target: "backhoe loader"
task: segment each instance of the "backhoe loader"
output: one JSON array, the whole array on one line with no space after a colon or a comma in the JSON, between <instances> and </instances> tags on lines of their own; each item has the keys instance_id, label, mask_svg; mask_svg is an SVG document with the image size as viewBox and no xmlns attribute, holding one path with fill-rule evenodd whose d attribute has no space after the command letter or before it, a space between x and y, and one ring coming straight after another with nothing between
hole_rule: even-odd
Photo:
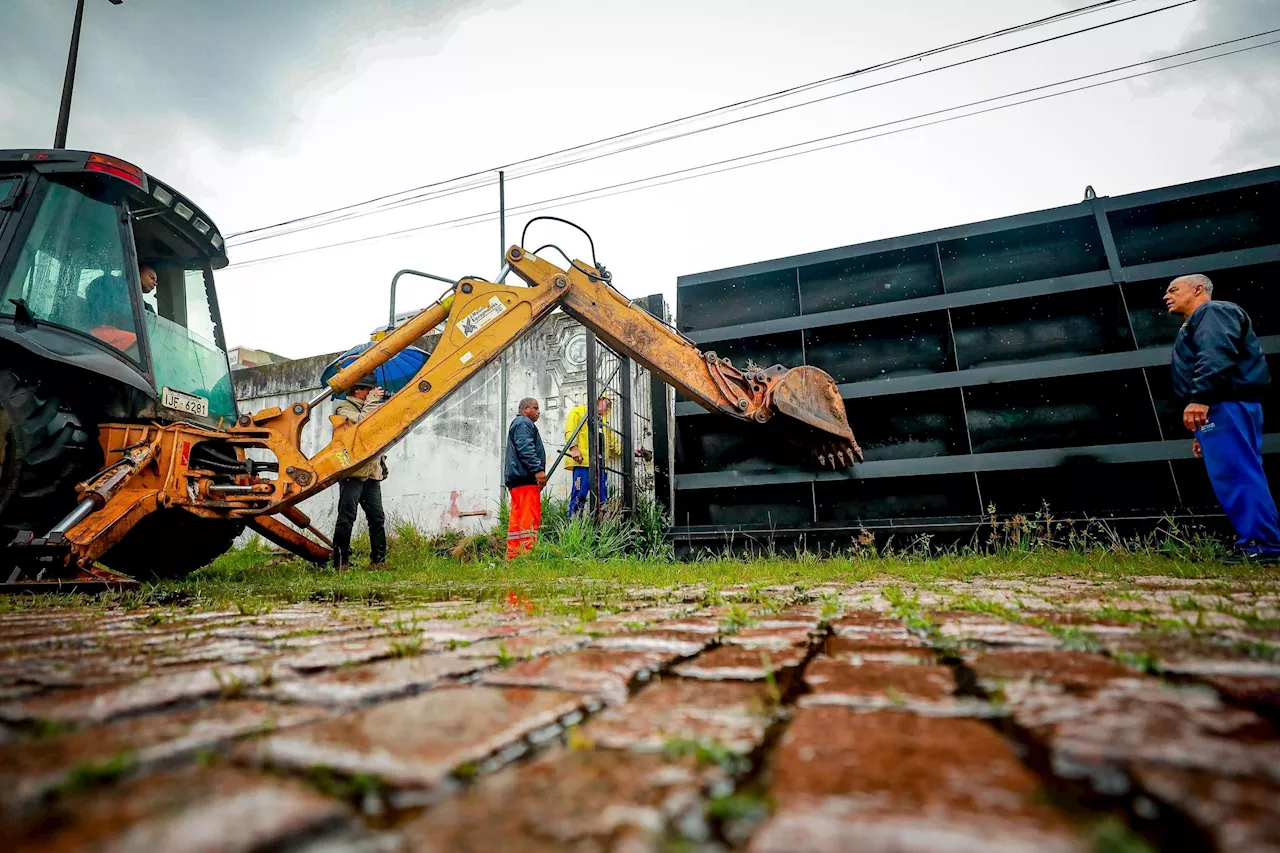
<instances>
[{"instance_id":1,"label":"backhoe loader","mask_svg":"<svg viewBox=\"0 0 1280 853\"><path fill-rule=\"evenodd\" d=\"M557 307L688 397L714 412L758 423L789 421L823 466L842 467L860 458L835 381L817 367L736 366L695 344L618 293L602 264L567 258L567 269L514 244L493 281L471 276L452 282L440 300L384 334L311 399L251 413L237 411L212 274L227 264L223 240L209 216L171 187L117 157L63 150L0 151L0 518L0 589L88 589L131 585L133 577L180 577L224 553L246 525L285 549L317 563L330 559L327 541L295 505L330 486L409 432L431 409ZM332 415L333 441L311 458L301 451L301 430L322 404L443 323L443 333L429 359L411 382L358 425ZM158 284L151 296L143 293L138 267L154 269Z\"/></svg>"}]
</instances>

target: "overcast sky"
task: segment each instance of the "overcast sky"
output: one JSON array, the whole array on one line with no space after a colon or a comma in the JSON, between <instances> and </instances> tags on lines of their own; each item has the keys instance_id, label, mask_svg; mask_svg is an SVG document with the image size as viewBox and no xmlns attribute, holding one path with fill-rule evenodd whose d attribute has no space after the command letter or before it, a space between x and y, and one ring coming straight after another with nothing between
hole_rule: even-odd
<instances>
[{"instance_id":1,"label":"overcast sky","mask_svg":"<svg viewBox=\"0 0 1280 853\"><path fill-rule=\"evenodd\" d=\"M191 196L228 234L505 164L1088 5L1090 0L646 0L126 0L123 6L88 0L68 147L104 151L131 160ZM1077 202L1087 184L1108 196L1280 163L1280 44L1188 67L810 154L549 210L585 225L621 291L633 297L661 291L672 301L678 275ZM507 183L507 204L515 207L925 113L1280 27L1280 0L1198 0L1178 8L1027 50ZM253 264L251 260L496 210L497 190L487 186L320 228L230 248L233 265L218 276L229 341L298 357L358 344L385 318L389 278L399 268L492 276L500 260L496 222L436 228ZM75 0L0 0L0 148L48 146L52 138ZM1130 0L1116 8L803 93L800 99L824 96L1179 2L1175 0ZM585 257L585 241L541 224L530 240L555 242ZM438 289L413 282L402 288L402 309L425 305ZM514 242L529 212L508 217L508 242Z\"/></svg>"}]
</instances>

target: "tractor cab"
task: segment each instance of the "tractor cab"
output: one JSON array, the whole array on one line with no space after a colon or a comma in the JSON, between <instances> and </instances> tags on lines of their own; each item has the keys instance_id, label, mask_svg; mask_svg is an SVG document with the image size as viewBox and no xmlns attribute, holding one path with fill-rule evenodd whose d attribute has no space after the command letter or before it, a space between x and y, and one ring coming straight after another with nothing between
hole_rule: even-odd
<instances>
[{"instance_id":1,"label":"tractor cab","mask_svg":"<svg viewBox=\"0 0 1280 853\"><path fill-rule=\"evenodd\" d=\"M232 424L238 417L212 272L227 265L223 241L209 217L178 192L129 163L106 155L62 150L0 150L0 362L7 362L24 381L35 383L84 419L189 421L212 427Z\"/></svg>"}]
</instances>

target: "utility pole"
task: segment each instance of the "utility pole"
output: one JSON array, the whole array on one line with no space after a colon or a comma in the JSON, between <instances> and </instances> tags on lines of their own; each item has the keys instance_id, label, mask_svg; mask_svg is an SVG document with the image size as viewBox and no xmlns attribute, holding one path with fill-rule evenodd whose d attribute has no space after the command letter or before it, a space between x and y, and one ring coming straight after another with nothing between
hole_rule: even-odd
<instances>
[{"instance_id":1,"label":"utility pole","mask_svg":"<svg viewBox=\"0 0 1280 853\"><path fill-rule=\"evenodd\" d=\"M506 262L505 257L507 248L505 234L505 182L504 171L499 170L499 198L500 246L500 266Z\"/></svg>"},{"instance_id":2,"label":"utility pole","mask_svg":"<svg viewBox=\"0 0 1280 853\"><path fill-rule=\"evenodd\" d=\"M84 5L84 0L77 0L71 40L69 50L53 147L59 149L65 146L77 62ZM114 5L120 5L124 0L108 0Z\"/></svg>"}]
</instances>

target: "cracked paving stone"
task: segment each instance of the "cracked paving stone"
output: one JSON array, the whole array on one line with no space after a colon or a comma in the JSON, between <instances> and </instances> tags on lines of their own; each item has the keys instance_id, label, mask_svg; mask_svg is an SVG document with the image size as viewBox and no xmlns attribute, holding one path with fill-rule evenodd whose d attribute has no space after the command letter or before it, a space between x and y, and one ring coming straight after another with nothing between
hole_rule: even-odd
<instances>
[{"instance_id":1,"label":"cracked paving stone","mask_svg":"<svg viewBox=\"0 0 1280 853\"><path fill-rule=\"evenodd\" d=\"M719 635L721 631L721 621L717 618L706 618L697 616L656 623L650 627L654 629L710 635Z\"/></svg>"},{"instance_id":2,"label":"cracked paving stone","mask_svg":"<svg viewBox=\"0 0 1280 853\"><path fill-rule=\"evenodd\" d=\"M841 650L854 651L888 648L924 647L923 641L909 631L899 622L888 619L873 612L865 611L845 615L831 624L832 631L829 644L839 641Z\"/></svg>"},{"instance_id":3,"label":"cracked paving stone","mask_svg":"<svg viewBox=\"0 0 1280 853\"><path fill-rule=\"evenodd\" d=\"M1109 619L1101 618L1087 614L1058 611L1029 611L1024 614L1028 619L1063 628L1076 628L1103 639L1138 634L1141 630L1141 626Z\"/></svg>"},{"instance_id":4,"label":"cracked paving stone","mask_svg":"<svg viewBox=\"0 0 1280 853\"><path fill-rule=\"evenodd\" d=\"M424 642L439 644L477 643L493 639L513 638L537 628L526 625L504 625L496 623L488 626L478 627L467 627L451 626L432 628L420 632Z\"/></svg>"},{"instance_id":5,"label":"cracked paving stone","mask_svg":"<svg viewBox=\"0 0 1280 853\"><path fill-rule=\"evenodd\" d=\"M810 605L794 605L783 610L759 617L757 625L762 628L797 628L801 627L813 630L817 629L821 621L821 607Z\"/></svg>"},{"instance_id":6,"label":"cracked paving stone","mask_svg":"<svg viewBox=\"0 0 1280 853\"><path fill-rule=\"evenodd\" d=\"M36 853L90 850L105 853L147 853L154 851L198 850L204 853L244 853L277 847L304 836L349 825L352 816L348 808L303 784L228 768L197 767L161 774L65 797L32 817L22 816L0 830L10 849Z\"/></svg>"},{"instance_id":7,"label":"cracked paving stone","mask_svg":"<svg viewBox=\"0 0 1280 853\"><path fill-rule=\"evenodd\" d=\"M737 633L724 635L721 639L723 644L752 649L786 649L791 647L808 645L811 638L811 630L808 626L774 627L759 626L741 630Z\"/></svg>"},{"instance_id":8,"label":"cracked paving stone","mask_svg":"<svg viewBox=\"0 0 1280 853\"><path fill-rule=\"evenodd\" d=\"M840 706L862 711L897 710L935 716L992 716L998 710L988 703L974 698L954 696L957 685L951 668L931 663L890 661L853 657L837 660L820 656L809 663L803 678L811 690L797 699L799 707Z\"/></svg>"},{"instance_id":9,"label":"cracked paving stone","mask_svg":"<svg viewBox=\"0 0 1280 853\"><path fill-rule=\"evenodd\" d=\"M1004 696L1017 724L1030 731L1047 746L1054 773L1066 779L1088 780L1099 793L1116 797L1130 792L1130 769L1137 764L1179 771L1206 771L1232 777L1261 779L1273 784L1280 781L1280 743L1271 727L1253 712L1224 705L1212 689L1167 685L1154 678L1114 679L1089 696L1070 696L1057 686L1037 684L1005 684Z\"/></svg>"},{"instance_id":10,"label":"cracked paving stone","mask_svg":"<svg viewBox=\"0 0 1280 853\"><path fill-rule=\"evenodd\" d=\"M1135 778L1146 791L1160 800L1182 810L1213 838L1219 850L1235 853L1275 853L1280 850L1280 786L1255 779L1237 779L1210 772L1189 773L1139 765L1134 771Z\"/></svg>"},{"instance_id":11,"label":"cracked paving stone","mask_svg":"<svg viewBox=\"0 0 1280 853\"><path fill-rule=\"evenodd\" d=\"M350 665L367 663L391 657L395 654L395 644L410 642L410 638L384 637L374 639L340 640L317 645L300 653L282 658L282 662L292 669L299 672L309 672Z\"/></svg>"},{"instance_id":12,"label":"cracked paving stone","mask_svg":"<svg viewBox=\"0 0 1280 853\"><path fill-rule=\"evenodd\" d=\"M671 652L631 652L589 648L581 651L533 659L485 676L482 683L493 685L520 687L539 687L597 695L611 703L625 701L632 682L645 681L679 656Z\"/></svg>"},{"instance_id":13,"label":"cracked paving stone","mask_svg":"<svg viewBox=\"0 0 1280 853\"><path fill-rule=\"evenodd\" d=\"M403 696L449 679L468 675L496 664L497 658L467 657L455 654L413 656L382 661L354 667L341 667L306 678L286 681L261 691L267 697L283 701L324 705L351 705Z\"/></svg>"},{"instance_id":14,"label":"cracked paving stone","mask_svg":"<svg viewBox=\"0 0 1280 853\"><path fill-rule=\"evenodd\" d=\"M1135 653L1149 655L1162 674L1206 684L1237 703L1258 707L1273 714L1280 710L1280 662L1247 657L1247 652L1239 648L1210 640L1144 634L1107 644L1116 653Z\"/></svg>"},{"instance_id":15,"label":"cracked paving stone","mask_svg":"<svg viewBox=\"0 0 1280 853\"><path fill-rule=\"evenodd\" d=\"M726 680L753 681L764 681L771 673L784 692L795 669L802 664L808 652L807 647L792 647L781 649L756 649L737 646L722 646L675 667L672 672L686 678L715 681Z\"/></svg>"},{"instance_id":16,"label":"cracked paving stone","mask_svg":"<svg viewBox=\"0 0 1280 853\"><path fill-rule=\"evenodd\" d=\"M669 606L671 607L648 607L625 611L600 617L595 621L600 624L619 624L624 626L628 624L643 623L648 624L677 618L690 612L688 607Z\"/></svg>"},{"instance_id":17,"label":"cracked paving stone","mask_svg":"<svg viewBox=\"0 0 1280 853\"><path fill-rule=\"evenodd\" d=\"M0 746L0 788L7 792L0 804L0 811L29 807L47 793L64 784L71 773L88 768L108 766L113 760L122 761L132 771L145 771L190 756L248 734L288 727L317 719L327 713L322 709L299 706L281 706L259 701L232 700L195 708L136 717L92 729Z\"/></svg>"},{"instance_id":18,"label":"cracked paving stone","mask_svg":"<svg viewBox=\"0 0 1280 853\"><path fill-rule=\"evenodd\" d=\"M676 678L663 678L658 682L643 689L627 703L608 708L593 717L581 730L585 739L596 747L645 751L660 751L672 740L712 741L734 753L747 754L761 744L767 728L777 719L778 709L768 689L762 684L730 681L709 683Z\"/></svg>"},{"instance_id":19,"label":"cracked paving stone","mask_svg":"<svg viewBox=\"0 0 1280 853\"><path fill-rule=\"evenodd\" d=\"M1051 633L1040 628L981 615L966 613L945 612L930 614L939 625L939 632L943 635L957 640L982 643L988 645L1032 646L1050 648L1057 648L1061 641Z\"/></svg>"},{"instance_id":20,"label":"cracked paving stone","mask_svg":"<svg viewBox=\"0 0 1280 853\"><path fill-rule=\"evenodd\" d=\"M748 849L754 853L822 853L855 850L883 853L973 853L1085 853L1089 848L1065 817L1049 806L1037 778L1020 763L1011 746L990 727L978 721L887 712L858 713L844 707L798 709L773 758L769 794L777 809L751 838Z\"/></svg>"},{"instance_id":21,"label":"cracked paving stone","mask_svg":"<svg viewBox=\"0 0 1280 853\"><path fill-rule=\"evenodd\" d=\"M587 750L556 750L531 762L493 774L443 807L429 809L419 818L397 827L412 853L551 853L561 851L616 851L620 853L658 852L665 837L681 837L698 843L712 840L703 811L703 792L719 775L715 769L699 768L690 760L669 761L655 754Z\"/></svg>"},{"instance_id":22,"label":"cracked paving stone","mask_svg":"<svg viewBox=\"0 0 1280 853\"><path fill-rule=\"evenodd\" d=\"M607 637L596 639L591 645L596 648L621 651L654 652L665 653L679 657L691 657L700 653L715 640L714 635L654 629L615 634Z\"/></svg>"},{"instance_id":23,"label":"cracked paving stone","mask_svg":"<svg viewBox=\"0 0 1280 853\"><path fill-rule=\"evenodd\" d=\"M225 694L229 697L266 682L282 680L285 676L273 661L258 665L238 665L226 667L209 667L165 674L116 685L67 690L0 705L0 721L15 723L43 720L78 725L100 723L116 718L179 703Z\"/></svg>"},{"instance_id":24,"label":"cracked paving stone","mask_svg":"<svg viewBox=\"0 0 1280 853\"><path fill-rule=\"evenodd\" d=\"M857 639L829 636L821 648L828 657L835 659L855 658L859 660L904 663L936 663L936 655L933 650L922 644L893 645L876 641L867 643Z\"/></svg>"},{"instance_id":25,"label":"cracked paving stone","mask_svg":"<svg viewBox=\"0 0 1280 853\"><path fill-rule=\"evenodd\" d=\"M563 653L580 649L591 643L591 637L579 634L542 633L518 636L500 640L487 640L459 648L456 653L463 657L499 657L504 655L519 660L527 659Z\"/></svg>"},{"instance_id":26,"label":"cracked paving stone","mask_svg":"<svg viewBox=\"0 0 1280 853\"><path fill-rule=\"evenodd\" d=\"M558 735L564 726L580 721L584 704L582 696L558 691L470 686L465 688L442 688L410 698L395 700L240 745L235 754L241 760L305 773L318 765L344 775L370 775L393 789L427 792L447 782L461 765L502 764L526 752L530 743L541 743Z\"/></svg>"},{"instance_id":27,"label":"cracked paving stone","mask_svg":"<svg viewBox=\"0 0 1280 853\"><path fill-rule=\"evenodd\" d=\"M1035 649L1002 648L972 652L964 656L965 662L976 675L984 689L994 692L1010 681L1040 682L1057 685L1070 693L1090 693L1101 688L1114 679L1133 678L1135 672L1111 659L1094 653L1072 650L1047 651Z\"/></svg>"}]
</instances>

